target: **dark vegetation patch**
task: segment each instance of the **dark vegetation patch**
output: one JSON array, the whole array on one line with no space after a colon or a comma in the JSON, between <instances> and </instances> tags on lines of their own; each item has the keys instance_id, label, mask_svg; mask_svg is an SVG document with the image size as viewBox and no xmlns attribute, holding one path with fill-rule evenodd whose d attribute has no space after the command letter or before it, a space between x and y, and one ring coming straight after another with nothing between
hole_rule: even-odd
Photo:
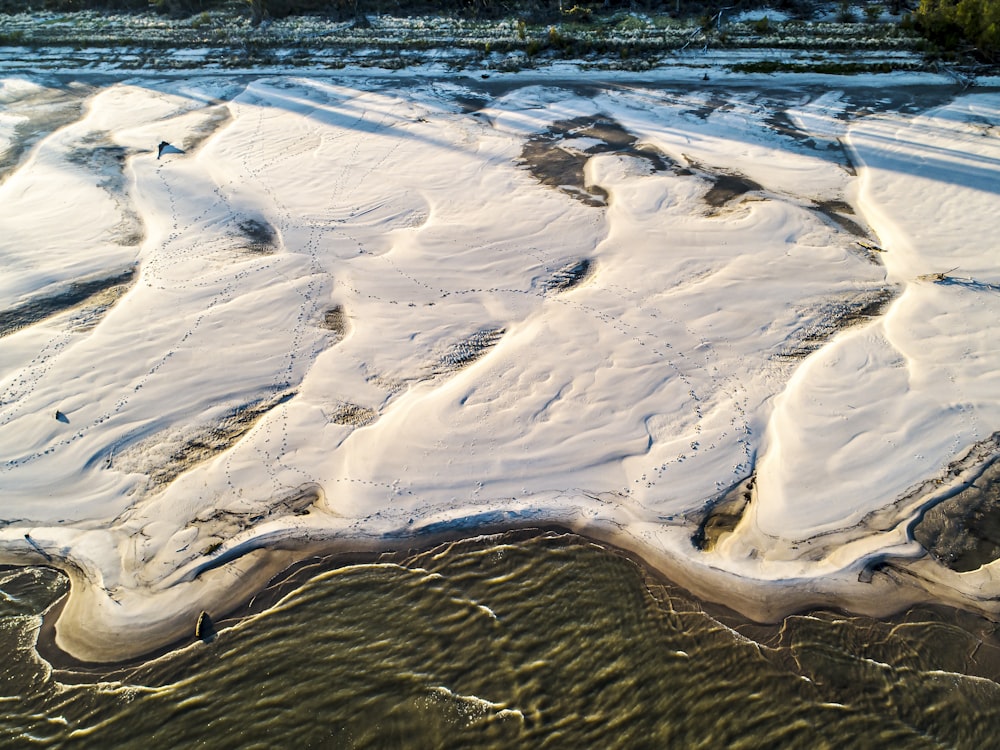
<instances>
[{"instance_id":1,"label":"dark vegetation patch","mask_svg":"<svg viewBox=\"0 0 1000 750\"><path fill-rule=\"evenodd\" d=\"M194 466L210 459L231 447L257 423L265 414L294 397L295 391L280 392L237 406L224 415L214 424L194 428L193 434L178 436L166 434L156 434L116 456L112 454L108 459L108 464L116 469L138 471L146 474L152 487L157 488L168 484Z\"/></svg>"},{"instance_id":2,"label":"dark vegetation patch","mask_svg":"<svg viewBox=\"0 0 1000 750\"><path fill-rule=\"evenodd\" d=\"M40 0L31 7L36 12L91 10L143 12L152 8L176 20L162 23L138 23L130 29L100 28L52 19L52 25L17 23L0 30L0 44L44 48L55 46L101 49L124 68L188 68L204 64L204 60L176 59L157 50L201 49L221 67L243 67L248 64L315 65L318 54L324 67L341 68L353 53L371 65L376 47L380 66L399 68L422 62L428 49L465 50L469 60L493 54L509 57L489 63L500 71L534 67L536 60L581 59L614 69L645 71L655 67L666 53L689 48L781 48L821 53L836 52L914 50L932 43L919 39L912 20L907 23L808 23L829 8L811 0L783 0L777 9L802 20L747 23L738 20L738 12L760 6L754 3L719 8L699 0L681 2L606 0L568 4L553 0L464 0L448 6L423 0L332 0L131 0ZM386 14L392 17L441 17L472 28L466 19L477 19L476 29L443 34L433 27L383 38L378 33ZM295 33L267 22L289 16L308 17L310 22L331 27L324 31ZM868 59L867 70L921 67L922 63L899 63L891 55ZM848 73L852 64L827 65L821 61L799 63L801 70ZM22 0L0 0L0 13L24 11ZM760 63L760 70L777 70L778 63ZM490 28L494 20L503 19L503 27Z\"/></svg>"},{"instance_id":3,"label":"dark vegetation patch","mask_svg":"<svg viewBox=\"0 0 1000 750\"><path fill-rule=\"evenodd\" d=\"M347 318L342 305L337 305L325 311L321 327L331 331L337 336L338 340L342 338L346 335L347 323Z\"/></svg>"},{"instance_id":4,"label":"dark vegetation patch","mask_svg":"<svg viewBox=\"0 0 1000 750\"><path fill-rule=\"evenodd\" d=\"M994 457L990 466L974 481L957 494L927 510L912 530L913 536L936 561L958 572L969 572L1000 558L1000 462Z\"/></svg>"},{"instance_id":5,"label":"dark vegetation patch","mask_svg":"<svg viewBox=\"0 0 1000 750\"><path fill-rule=\"evenodd\" d=\"M764 60L741 63L737 63L727 66L731 71L739 73L763 73L767 74L788 72L799 73L813 73L833 75L851 75L889 73L899 70L907 70L914 69L913 63L905 62L849 63L823 60L801 63L795 63L772 60Z\"/></svg>"},{"instance_id":6,"label":"dark vegetation patch","mask_svg":"<svg viewBox=\"0 0 1000 750\"><path fill-rule=\"evenodd\" d=\"M578 286L593 274L593 262L586 258L570 261L547 276L537 281L537 285L543 292L563 292Z\"/></svg>"},{"instance_id":7,"label":"dark vegetation patch","mask_svg":"<svg viewBox=\"0 0 1000 750\"><path fill-rule=\"evenodd\" d=\"M378 418L378 414L374 409L356 404L346 402L342 402L335 407L330 413L326 414L328 421L333 423L355 427L362 427L372 423Z\"/></svg>"},{"instance_id":8,"label":"dark vegetation patch","mask_svg":"<svg viewBox=\"0 0 1000 750\"><path fill-rule=\"evenodd\" d=\"M865 323L882 314L889 303L895 296L896 291L893 287L885 286L847 294L839 298L824 301L823 306L811 313L807 312L801 317L812 320L810 324L799 332L795 340L777 354L778 359L794 360L804 358L820 348L836 333L847 328Z\"/></svg>"},{"instance_id":9,"label":"dark vegetation patch","mask_svg":"<svg viewBox=\"0 0 1000 750\"><path fill-rule=\"evenodd\" d=\"M17 306L0 311L0 338L76 307L100 302L103 295L117 287L126 287L132 283L136 270L130 268L111 276L77 281L69 284L66 288L49 294L37 295Z\"/></svg>"},{"instance_id":10,"label":"dark vegetation patch","mask_svg":"<svg viewBox=\"0 0 1000 750\"><path fill-rule=\"evenodd\" d=\"M945 57L953 57L971 52L982 61L995 64L1000 62L1000 0L921 0L916 16L917 29L934 45L929 52Z\"/></svg>"},{"instance_id":11,"label":"dark vegetation patch","mask_svg":"<svg viewBox=\"0 0 1000 750\"><path fill-rule=\"evenodd\" d=\"M432 375L435 376L452 372L465 368L480 359L499 342L505 332L505 328L482 328L467 338L451 346L431 368Z\"/></svg>"},{"instance_id":12,"label":"dark vegetation patch","mask_svg":"<svg viewBox=\"0 0 1000 750\"><path fill-rule=\"evenodd\" d=\"M277 250L276 241L277 233L273 226L263 219L248 218L240 220L237 224L242 239L248 241L244 249L253 255L268 255L273 253Z\"/></svg>"}]
</instances>

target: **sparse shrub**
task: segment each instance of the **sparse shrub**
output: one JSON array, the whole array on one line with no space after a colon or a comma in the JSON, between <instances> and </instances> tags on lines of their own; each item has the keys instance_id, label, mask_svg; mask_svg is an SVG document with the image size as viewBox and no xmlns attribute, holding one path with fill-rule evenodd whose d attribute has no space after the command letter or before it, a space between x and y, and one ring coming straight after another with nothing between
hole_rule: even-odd
<instances>
[{"instance_id":1,"label":"sparse shrub","mask_svg":"<svg viewBox=\"0 0 1000 750\"><path fill-rule=\"evenodd\" d=\"M637 31L645 28L645 23L639 18L630 15L618 23L616 27L618 30L625 31Z\"/></svg>"},{"instance_id":2,"label":"sparse shrub","mask_svg":"<svg viewBox=\"0 0 1000 750\"><path fill-rule=\"evenodd\" d=\"M201 550L201 554L204 556L208 556L211 555L222 547L222 541L216 541L211 543Z\"/></svg>"},{"instance_id":3,"label":"sparse shrub","mask_svg":"<svg viewBox=\"0 0 1000 750\"><path fill-rule=\"evenodd\" d=\"M842 23L854 23L856 20L854 10L848 0L842 0L840 4L837 20Z\"/></svg>"},{"instance_id":4,"label":"sparse shrub","mask_svg":"<svg viewBox=\"0 0 1000 750\"><path fill-rule=\"evenodd\" d=\"M756 33L761 34L767 34L771 29L769 17L765 16L763 18L759 19L753 23L753 28Z\"/></svg>"},{"instance_id":5,"label":"sparse shrub","mask_svg":"<svg viewBox=\"0 0 1000 750\"><path fill-rule=\"evenodd\" d=\"M883 6L876 4L870 4L865 7L865 11L866 20L871 24L877 23L884 10Z\"/></svg>"},{"instance_id":6,"label":"sparse shrub","mask_svg":"<svg viewBox=\"0 0 1000 750\"><path fill-rule=\"evenodd\" d=\"M582 23L589 23L592 15L592 9L575 5L571 8L563 11L563 14L573 20Z\"/></svg>"}]
</instances>

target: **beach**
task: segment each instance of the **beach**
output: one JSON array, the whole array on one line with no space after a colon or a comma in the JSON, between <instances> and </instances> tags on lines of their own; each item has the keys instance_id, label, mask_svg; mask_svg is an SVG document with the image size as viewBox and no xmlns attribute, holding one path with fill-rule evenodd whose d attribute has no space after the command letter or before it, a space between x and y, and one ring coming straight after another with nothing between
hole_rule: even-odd
<instances>
[{"instance_id":1,"label":"beach","mask_svg":"<svg viewBox=\"0 0 1000 750\"><path fill-rule=\"evenodd\" d=\"M997 93L986 86L965 90L928 75L751 77L707 81L623 74L434 75L380 73L362 69L328 73L24 76L3 78L0 355L0 486L4 497L0 557L6 564L55 566L69 575L70 591L54 624L53 644L79 662L122 663L190 636L202 611L220 619L244 605L279 571L312 554L397 552L507 529L554 526L624 549L695 595L765 623L820 606L881 617L924 601L995 615L995 556L964 520L944 534L922 522L939 506L960 520L992 502L1000 369L986 333L1000 302L990 239L997 215ZM976 565L954 566L949 557L977 543Z\"/></svg>"}]
</instances>

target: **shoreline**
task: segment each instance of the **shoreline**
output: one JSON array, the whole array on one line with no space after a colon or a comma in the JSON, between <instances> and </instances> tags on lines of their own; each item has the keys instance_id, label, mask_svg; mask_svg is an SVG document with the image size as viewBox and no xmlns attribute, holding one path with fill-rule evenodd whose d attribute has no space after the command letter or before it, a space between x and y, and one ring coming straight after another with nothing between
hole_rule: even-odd
<instances>
[{"instance_id":1,"label":"shoreline","mask_svg":"<svg viewBox=\"0 0 1000 750\"><path fill-rule=\"evenodd\" d=\"M261 422L262 427L214 463L202 463L198 472L186 472L162 494L135 500L122 489L137 476L148 475L142 461L128 463L128 455L114 449L114 468L110 456L101 462L106 417L93 414L93 446L87 443L86 467L102 466L109 489L89 487L92 497L77 493L74 502L108 503L106 528L85 520L60 527L69 511L53 497L52 517L46 521L29 509L20 516L39 520L8 527L6 559L32 556L20 533L26 531L69 573L71 588L67 596L45 616L39 648L67 667L103 670L106 664L125 664L133 654L140 662L191 640L200 611L208 611L217 624L239 614L247 605L266 606L271 596L281 597L298 571L305 571L316 558L338 565L398 560L413 549L425 550L473 536L517 532L521 528L542 528L570 532L619 552L692 596L742 614L750 622L777 622L791 613L829 608L882 617L928 601L996 614L996 604L981 592L990 590L983 582L993 576L992 567L966 574L937 570L914 541L909 527L914 512L928 502L939 502L963 480L935 469L930 477L913 485L909 474L897 480L904 492L917 488L919 497L897 493L895 486L873 480L885 497L860 497L856 512L848 503L843 516L829 517L830 503L817 505L814 516L802 509L810 494L799 491L800 478L816 475L807 469L787 478L773 464L771 506L754 502L739 525L738 539L723 540L708 552L694 551L698 546L691 542L702 515L717 501L725 486L721 480L754 470L761 435L771 424L771 399L777 397L768 389L783 381L791 367L772 373L775 380L762 381L754 395L746 395L754 387L738 368L725 374L732 357L732 364L751 359L768 363L767 355L794 336L776 334L764 351L737 357L737 343L747 340L741 321L711 317L740 295L735 293L742 283L748 290L740 304L756 297L781 299L794 260L803 268L816 266L817 247L846 268L841 272L832 262L829 282L814 280L816 297L804 299L804 307L795 311L797 322L787 324L790 332L821 313L807 306L837 285L884 284L883 272L857 259L854 237L830 227L823 217L808 213L795 202L806 194L794 174L775 176L775 188L763 188L770 175L756 176L752 170L768 162L759 156L760 143L737 140L721 128L717 145L704 146L710 156L725 162L715 167L720 175L729 169L746 169L751 201L733 201L731 219L699 215L701 192L710 182L704 172L705 159L688 158L689 144L672 145L674 131L664 124L643 125L660 135L667 151L679 165L694 165L694 172L666 169L667 161L645 173L645 163L616 141L614 132L589 131L588 137L607 141L591 165L597 172L597 184L620 190L649 190L651 185L667 185L675 192L676 203L635 202L645 213L637 218L615 212L627 203L612 204L604 214L588 213L587 220L607 222L608 234L617 231L613 242L594 244L601 233L588 229L582 219L594 206L579 207L540 189L538 201L551 201L553 217L565 217L567 231L574 229L582 234L574 245L572 242L552 248L553 257L526 257L516 241L509 253L488 256L491 262L509 262L511 279L484 291L479 257L464 278L460 274L454 280L437 281L437 266L430 262L442 248L431 243L435 230L450 238L447 221L434 225L454 197L452 181L440 182L440 194L427 198L428 180L419 168L410 177L414 195L420 194L423 202L411 201L411 193L397 198L401 218L374 215L381 223L368 226L363 213L340 217L333 207L347 211L347 186L354 201L357 186L368 174L351 176L355 182L344 180L344 194L333 194L328 203L313 207L309 201L317 194L286 185L285 204L268 193L281 183L274 175L259 182L266 197L285 211L294 199L303 199L302 215L342 218L343 222L299 226L289 217L282 221L277 208L270 220L294 238L287 250L267 259L239 256L239 268L253 268L261 279L273 277L265 263L288 264L288 273L304 286L301 294L287 293L293 304L301 306L298 323L287 325L282 301L276 295L271 326L280 356L287 356L285 326L315 343L311 352L317 357L327 343L310 325L329 289L348 268L370 286L336 292L355 305L351 314L368 326L373 336L382 333L385 323L403 320L390 305L403 302L428 321L411 325L428 336L421 340L408 335L410 323L402 324L395 351L378 338L379 359L371 356L356 332L342 345L360 347L366 363L370 357L375 363L370 370L401 378L399 386L389 377L379 380L352 375L359 381L352 392L343 379L344 371L312 372L311 392L297 399L277 402L282 406ZM756 215L792 228L802 221L813 233L786 246L772 243L773 227L760 223L761 257L773 257L775 270L770 276L757 276L758 270L744 265L747 249L721 251L715 269L728 269L721 277L733 293L722 294L716 312L707 308L689 318L698 330L677 322L675 330L647 320L643 306L663 292L658 283L655 290L637 293L621 285L638 285L640 277L614 277L625 266L620 260L633 261L644 246L638 239L678 226L689 228L690 245L680 250L690 253L686 262L692 269L702 261L704 236L714 232L731 231ZM439 123L460 123L452 135L469 126L486 141L498 146L496 163L504 166L488 174L513 186L529 187L524 172L508 169L522 138L505 132L502 143L491 141L497 131L478 124L485 120L462 120L462 115L426 103L427 110L395 115L394 103L381 104L380 119L368 122L363 114L347 126L335 119L351 109L338 98L332 98L343 109L313 109L297 102L293 106L278 91L267 95L284 104L276 112L296 112L300 108L316 120L301 120L332 140L355 139L355 149L372 148L372 155L357 159L359 165L396 153L376 151L369 131L387 139L381 143L439 145L431 136L429 118L440 117ZM157 250L175 249L175 235L168 236L169 220L200 219L201 203L178 204L176 196L192 198L209 192L198 182L200 192L186 189L188 173L197 180L201 154L164 164L137 150L128 167L137 184L145 186L139 214L149 217L154 232L143 251L157 261ZM190 354L200 356L226 342L210 337L229 329L224 323L242 319L238 305L229 305L232 288L221 286L236 264L209 269L220 277L218 299L228 304L218 306L215 301L201 312L193 307L191 329L165 335L165 348L196 334L205 338ZM595 364L585 350L566 337L566 353L558 362L537 366L550 371L544 379L530 369L518 383L524 392L501 390L493 368L505 362L538 365L524 354L542 352L553 331L577 333L581 342L602 341L610 354ZM135 383L133 403L113 427L127 419L159 425L162 403L169 403L177 377L160 377L161 364L137 363L126 384ZM505 432L513 429L510 420L498 416L487 432L477 420L501 413L493 410L501 396L537 401L545 408L526 414L536 429L534 442L520 442L524 435ZM579 373L593 369L604 378L609 398L634 391L634 383L615 380L635 373L649 403L638 408L631 399L614 409L601 409L586 382L576 383ZM559 83L564 72L556 68L481 80L482 89L509 93L528 87L532 82ZM567 260L594 258L608 275L572 291L553 282L567 267ZM371 393L361 405L385 412L379 426L349 421L330 406L348 398L359 398L365 387L385 390ZM41 469L50 453L43 445L24 459L23 502L33 509L35 481L51 481ZM229 144L231 159L219 158L217 164L232 170L232 184L258 184L257 180L243 180L236 157L245 138L233 135L231 126L215 149ZM48 415L48 420L38 420L43 438L61 448L76 439L51 421L52 408L24 408L26 415ZM805 147L795 150L762 128L761 142L769 144L772 156L800 159L815 170L814 153ZM371 70L355 70L376 93L398 87L400 80L417 80L413 72L373 74ZM528 114L551 129L564 108L555 106L551 119L538 115L541 103L527 96L525 102L509 104L510 121ZM676 84L668 72L614 73L614 81L655 79L663 89L673 84L694 89L702 85L692 78ZM442 438L436 458L442 469L433 475L427 458L426 426L439 417ZM129 432L117 440L137 442L136 453L155 468L162 440L150 438L146 445ZM93 399L82 400L77 412L66 408L65 395L54 388L42 394L57 400L52 406L66 409L81 426L81 436L87 427L84 415ZM840 133L839 112L847 112L846 104L818 107L816 116L824 115L836 126L824 136L832 143L847 137ZM275 486L296 486L288 478L315 477L315 488L305 491L302 486L279 500L265 489L271 480ZM295 263L304 263L309 253L331 265L330 279L310 270L307 276ZM828 160L832 198L846 197L836 192L850 181L840 172L838 159ZM818 83L789 78L767 79L771 90L803 90ZM484 294L484 309L454 308L456 312L442 312L451 303L441 301L451 296L477 301ZM537 475L524 478L508 469L525 456L535 457ZM398 290L385 283L385 269L379 263L411 263L406 273L389 277L400 285ZM218 211L227 221L241 218L240 207L221 200L227 194L220 187ZM689 281L683 255L678 254L677 274L670 289L683 289ZM301 159L300 170L307 158L295 151L275 149L274 160L260 162L266 166L280 165L278 158ZM907 282L926 270L918 257L912 266L892 271ZM576 85L574 108L592 92L581 77L563 79ZM359 238L357 247L340 244L340 226L353 226ZM190 278L186 268L162 277L165 290ZM109 373L108 409L122 410L122 405L111 406L119 396L115 373ZM722 449L693 456L702 441L709 450L716 450L701 425L706 425L706 433L714 430ZM727 144L743 143L743 163L731 164ZM339 446L351 436L351 450L340 451L337 463L330 464L329 446ZM374 179L369 187L372 206L384 199L384 188ZM177 416L176 434L191 442L191 424ZM566 387L547 386L552 370L563 368ZM222 393L229 393L235 387L222 374L210 373ZM167 361L174 353L165 349L144 354L150 362ZM930 303L949 304L938 287L926 288ZM688 363L660 351L675 346L692 356ZM801 423L793 410L788 418L790 445ZM111 323L127 333L125 310L117 309ZM484 326L463 340L456 323ZM657 248L651 243L646 249L650 268L661 262ZM508 216L534 216L522 204L511 204ZM795 196L790 202L781 190L781 179L792 180ZM813 435L823 435L826 415L805 411L820 427ZM492 454L497 446L509 446L506 466ZM534 419L555 404L560 420ZM985 423L990 418L991 394L980 398ZM377 244L386 235L406 240L386 249ZM913 476L928 477L926 462L912 463ZM545 490L546 487L577 487L601 488L597 494L566 488L564 491ZM945 99L957 91L953 83L933 90ZM757 281L774 283L771 295L758 295ZM509 329L511 333L488 357L473 365ZM796 394L806 376L799 375L817 359L796 368ZM400 153L393 169L409 168L414 162ZM851 81L860 90L878 83L873 77ZM203 404L195 403L190 408L198 420L206 420ZM761 88L759 77L740 78L742 86ZM655 471L668 473L659 489L652 490ZM332 247L344 256L320 256L317 247ZM860 338L857 330L836 340L837 346ZM877 131L870 138L869 153L879 156ZM675 218L652 208L658 205L677 207ZM325 133L315 125L322 117L334 118ZM758 525L758 514L769 511L772 525ZM529 300L531 315L508 300ZM196 485L205 475L219 486L213 489ZM192 262L203 262L196 243L190 246ZM899 92L894 102L910 101L912 89ZM181 204L189 213L171 217L168 211ZM549 129L544 136L558 147L557 130ZM439 153L463 153L454 141ZM448 420L449 413L457 419L466 432L454 432L455 424ZM216 174L205 185L229 185ZM195 330L209 310L211 326ZM624 110L645 118L649 107ZM254 122L249 115L234 122L247 128ZM507 241L506 226L497 231L497 243ZM677 301L685 306L698 300L678 294ZM156 102L156 97L137 90L130 94ZM974 382L962 383L970 389L969 402L975 404ZM842 492L834 482L826 482L825 492ZM448 372L433 384L426 373ZM726 125L744 137L745 124ZM701 125L680 130L704 136ZM134 135L136 143L154 141L147 134ZM667 317L673 309L665 297L661 311ZM906 256L890 245L890 260ZM822 465L839 482L844 473ZM469 466L452 467L452 459L464 458ZM275 170L283 178L292 174L291 166ZM791 456L811 468L807 454ZM776 317L766 310L760 314L769 325ZM315 146L315 155L325 156L322 139ZM245 472L234 485L230 469ZM164 389L151 397L147 382ZM938 417L929 398L928 421ZM218 127L220 120L213 116L203 127ZM534 277L521 279L527 261ZM808 289L795 279L796 292L804 295ZM244 112L254 113L252 97L248 97ZM612 90L619 85L602 79L603 89ZM287 371L291 373L298 350L292 352ZM248 356L246 362L268 362L261 356ZM176 526L162 523L176 512ZM856 449L865 459L869 454L859 442ZM712 86L730 86L729 80L713 81ZM576 386L576 400L563 399ZM114 122L113 107L108 104L108 122ZM603 428L603 418L621 434ZM747 243L745 230L732 235ZM199 392L199 399L212 397L213 391ZM971 297L975 287L957 289ZM959 433L955 443L960 449L965 433ZM946 488L931 487L933 481L946 482ZM247 305L258 301L246 290ZM202 234L192 231L189 236L203 242ZM588 419L586 409L595 409L595 419ZM712 462L702 469L694 459ZM151 114L149 128L160 127ZM261 286L260 296L276 287ZM349 357L338 357L336 363L350 363ZM363 240L368 251L356 253ZM484 478L490 485L480 496ZM849 389L844 390L844 399L855 395ZM291 422L303 431L288 431ZM455 174L466 162L455 162ZM787 384L776 392L785 397ZM887 218L881 225L896 228ZM83 451L83 441L71 449ZM468 72L452 73L468 79ZM877 428L863 434L877 436ZM591 451L581 460L580 450ZM217 414L224 424L229 416ZM888 347L871 347L879 353ZM499 314L495 309L511 304ZM443 370L442 361L454 369ZM611 150L620 152L618 156L607 155ZM255 79L268 75L257 71Z\"/></svg>"},{"instance_id":2,"label":"shoreline","mask_svg":"<svg viewBox=\"0 0 1000 750\"><path fill-rule=\"evenodd\" d=\"M871 620L890 625L912 622L911 613L918 609L929 612L945 621L951 621L957 615L972 615L987 629L992 625L991 638L983 637L983 631L977 631L982 645L1000 653L1000 628L995 627L999 621L985 614L933 601L913 601L882 615L865 614L834 604L806 607L788 612L772 622L757 621L722 603L702 597L674 581L661 569L650 564L634 551L578 532L561 525L539 525L495 530L469 536L461 535L406 549L378 552L353 551L311 555L296 560L277 572L236 607L218 616L210 615L212 626L211 637L196 637L193 622L190 634L128 659L103 662L83 662L60 648L56 642L56 625L72 589L72 583L64 595L41 615L42 622L33 648L64 684L90 684L107 680L127 681L134 672L185 649L211 645L217 637L226 637L225 631L246 620L261 615L315 577L331 571L355 566L393 564L409 568L408 561L458 545L515 544L541 538L555 539L559 542L594 545L631 563L649 596L662 608L665 597L677 596L693 605L724 627L764 648L773 648L788 618L824 613ZM1000 675L986 662L982 670L973 659L964 675L999 681Z\"/></svg>"}]
</instances>

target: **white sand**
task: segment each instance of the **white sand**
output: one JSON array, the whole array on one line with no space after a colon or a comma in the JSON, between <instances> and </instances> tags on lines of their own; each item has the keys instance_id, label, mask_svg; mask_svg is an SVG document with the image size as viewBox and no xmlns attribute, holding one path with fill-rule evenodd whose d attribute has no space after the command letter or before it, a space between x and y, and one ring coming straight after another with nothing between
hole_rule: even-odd
<instances>
[{"instance_id":1,"label":"white sand","mask_svg":"<svg viewBox=\"0 0 1000 750\"><path fill-rule=\"evenodd\" d=\"M384 549L502 525L556 522L630 548L697 592L762 618L831 601L877 613L925 596L981 607L991 592L973 591L956 575L926 591L857 581L864 564L880 555L919 556L904 529L931 491L919 489L1000 427L1000 353L988 333L1000 310L993 242L1000 220L998 95L970 93L921 115L888 112L850 121L850 94L790 94L784 107L755 94L631 85L584 97L557 83L513 88L476 115L460 113L461 79L386 83L346 74L336 77L138 79L103 87L88 100L83 118L42 138L0 188L0 306L7 309L80 280L138 265L138 281L94 327L80 331L68 311L0 338L0 557L36 561L39 547L76 576L58 642L83 659L118 659L192 630L198 610L224 612L298 549ZM652 170L649 161L631 154L594 154L586 164L586 180L611 194L608 208L594 208L539 182L518 162L525 139L561 121L598 114L610 117L693 174ZM690 543L701 510L757 469L757 493L739 529L708 554ZM897 295L883 316L822 340L808 357L791 357L844 301L888 287ZM850 201L886 252L873 264L853 236L814 208L823 201ZM762 187L714 210L703 201L716 173L740 173ZM247 403L273 406L246 433L219 437ZM588 258L592 273L574 289L552 289L554 274ZM254 251L243 227L251 220L275 228L271 252ZM775 131L768 119L785 108L812 143ZM3 101L38 95L38 82L4 81ZM141 217L145 233L138 245L121 238L129 210ZM345 337L323 327L325 313L340 304L347 320ZM962 283L936 284L916 277L953 268ZM106 157L107 147L127 149L124 174ZM156 158L160 139L187 151ZM214 453L201 448L214 437L230 448ZM577 151L598 143L591 137L566 144ZM859 173L843 168L842 141ZM3 143L16 132L0 118Z\"/></svg>"}]
</instances>

